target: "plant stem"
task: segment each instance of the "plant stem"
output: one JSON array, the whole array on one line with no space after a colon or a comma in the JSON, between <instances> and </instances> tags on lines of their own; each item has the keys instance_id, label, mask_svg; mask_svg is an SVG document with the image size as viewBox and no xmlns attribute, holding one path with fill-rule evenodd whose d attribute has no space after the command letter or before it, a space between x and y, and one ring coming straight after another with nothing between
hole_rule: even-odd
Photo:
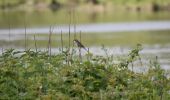
<instances>
[{"instance_id":1,"label":"plant stem","mask_svg":"<svg viewBox=\"0 0 170 100\"><path fill-rule=\"evenodd\" d=\"M79 57L80 61L82 61L81 50L80 46L79 48ZM81 30L80 32L80 44L81 42Z\"/></svg>"},{"instance_id":2,"label":"plant stem","mask_svg":"<svg viewBox=\"0 0 170 100\"><path fill-rule=\"evenodd\" d=\"M27 33L26 26L27 28L26 23L26 16L25 14L24 20L24 24L25 36L25 50L27 50Z\"/></svg>"},{"instance_id":3,"label":"plant stem","mask_svg":"<svg viewBox=\"0 0 170 100\"><path fill-rule=\"evenodd\" d=\"M63 41L62 30L61 31L61 41L62 53L63 51Z\"/></svg>"},{"instance_id":4,"label":"plant stem","mask_svg":"<svg viewBox=\"0 0 170 100\"><path fill-rule=\"evenodd\" d=\"M35 35L34 36L35 47L36 53L37 51L37 43Z\"/></svg>"},{"instance_id":5,"label":"plant stem","mask_svg":"<svg viewBox=\"0 0 170 100\"><path fill-rule=\"evenodd\" d=\"M49 55L51 56L51 36L53 31L51 26L50 25L49 35L48 48Z\"/></svg>"}]
</instances>

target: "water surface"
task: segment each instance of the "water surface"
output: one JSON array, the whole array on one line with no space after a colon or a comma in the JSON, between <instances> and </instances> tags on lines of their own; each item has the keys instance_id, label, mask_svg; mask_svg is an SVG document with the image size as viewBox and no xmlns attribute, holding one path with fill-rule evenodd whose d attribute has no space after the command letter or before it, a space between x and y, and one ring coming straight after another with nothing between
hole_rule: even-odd
<instances>
[{"instance_id":1,"label":"water surface","mask_svg":"<svg viewBox=\"0 0 170 100\"><path fill-rule=\"evenodd\" d=\"M59 52L59 48L61 47L61 40L60 35L61 29L63 33L63 37L64 47L68 47L68 41L69 39L68 34L69 28L68 30L68 26L71 17L71 44L72 46L72 41L74 37L74 33L76 32L76 38L80 38L80 30L81 32L81 38L82 42L86 47L90 48L90 51L95 55L105 55L101 48L104 44L108 50L109 55L114 55L115 57L121 55L127 55L130 51L137 43L141 43L143 46L143 50L140 52L144 66L140 68L142 68L148 65L150 59L155 59L156 56L158 56L160 64L161 64L162 68L169 70L170 66L170 16L169 12L116 12L114 11L98 13L96 12L92 13L84 12L76 12L74 16L74 14L69 15L68 10L64 9L54 12L50 11L44 12L29 12L11 11L13 12L8 11L0 12L0 44L1 52L6 48L13 48L21 50L25 50L25 39L27 43L27 48L35 49L34 42L35 44L34 38L34 34L36 37L37 45L40 50L46 50L48 43L50 26L52 26L53 33L52 36L52 50L55 54ZM25 28L26 30L27 36L25 37ZM85 53L84 51L81 52Z\"/></svg>"}]
</instances>

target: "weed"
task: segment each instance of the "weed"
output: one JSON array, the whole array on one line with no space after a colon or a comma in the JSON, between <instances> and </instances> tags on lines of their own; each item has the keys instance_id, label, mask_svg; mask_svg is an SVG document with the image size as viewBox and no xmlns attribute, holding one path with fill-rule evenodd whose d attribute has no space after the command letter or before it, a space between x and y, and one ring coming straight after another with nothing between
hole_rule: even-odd
<instances>
[{"instance_id":1,"label":"weed","mask_svg":"<svg viewBox=\"0 0 170 100\"><path fill-rule=\"evenodd\" d=\"M141 49L141 45L139 45L134 49L133 49L125 59L120 61L120 63L114 64L112 56L108 54L105 56L95 56L91 54L87 61L86 59L78 60L79 56L74 53L71 60L68 61L72 64L67 64L68 58L67 60L68 52L69 48L65 50L58 54L54 55L49 55L48 52L37 51L35 52L30 50L22 51L17 51L13 49L9 49L4 51L2 55L0 55L0 99L100 99L104 100L117 99L129 99L133 100L140 99L149 99L153 100L155 99L166 100L170 99L170 95L169 93L170 89L169 85L170 81L167 74L166 74L165 70L161 69L160 65L157 60L158 58L150 63L148 72L142 73L136 73L128 69L128 65L136 60L140 56L139 52Z\"/></svg>"}]
</instances>

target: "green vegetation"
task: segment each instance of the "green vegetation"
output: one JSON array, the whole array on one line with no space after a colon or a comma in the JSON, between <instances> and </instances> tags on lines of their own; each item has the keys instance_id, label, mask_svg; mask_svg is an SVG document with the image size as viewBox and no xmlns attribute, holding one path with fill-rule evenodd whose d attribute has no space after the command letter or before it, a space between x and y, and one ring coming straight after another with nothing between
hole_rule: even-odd
<instances>
[{"instance_id":1,"label":"green vegetation","mask_svg":"<svg viewBox=\"0 0 170 100\"><path fill-rule=\"evenodd\" d=\"M165 6L166 5L167 7L170 2L169 0L0 0L0 3L1 7L15 7L19 5L24 5L22 4L26 5L29 4L27 5L31 5L33 6L37 4L42 3L46 5L55 4L53 5L57 4L57 6L60 5L65 5L63 6L73 4L79 5L82 5L90 3L97 4L103 4L103 5L112 3L114 5L144 5L148 4L161 6Z\"/></svg>"},{"instance_id":2,"label":"green vegetation","mask_svg":"<svg viewBox=\"0 0 170 100\"><path fill-rule=\"evenodd\" d=\"M159 4L163 3L162 4L166 3L170 3L170 1L168 0L106 0L108 1L104 0L55 0L56 1L63 4L66 4L70 2L81 3L94 2L101 3L105 3L110 2L119 4L134 3L134 4L139 3L161 3ZM49 3L53 1L53 0L0 0L0 4L3 4L4 2L8 4L24 3L31 2L36 3L40 2Z\"/></svg>"},{"instance_id":3,"label":"green vegetation","mask_svg":"<svg viewBox=\"0 0 170 100\"><path fill-rule=\"evenodd\" d=\"M77 100L92 100L96 99L101 100L118 100L122 99L135 100L139 100L143 99L148 100L170 100L170 85L170 80L167 73L162 69L157 60L151 61L147 71L144 73L137 73L132 71L134 70L129 70L130 64L132 63L140 57L139 53L141 49L141 45L137 45L135 49L130 52L128 56L123 58L119 59L119 63L114 63L113 60L114 60L113 56L107 54L107 50L104 48L102 49L106 52L106 56L95 56L89 53L83 57L83 61L78 57L75 52L71 53L67 49L58 54L52 55L50 56L47 52L43 52L39 51L35 52L30 50L22 51L17 51L13 49L6 50L0 57L0 99L36 99L53 100L57 99L62 100L66 100L70 99Z\"/></svg>"}]
</instances>

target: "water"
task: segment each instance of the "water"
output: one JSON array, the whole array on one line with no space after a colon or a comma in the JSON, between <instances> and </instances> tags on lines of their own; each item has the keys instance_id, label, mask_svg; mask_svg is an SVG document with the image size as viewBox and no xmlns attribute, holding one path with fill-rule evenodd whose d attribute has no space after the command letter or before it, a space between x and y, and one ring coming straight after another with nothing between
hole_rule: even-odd
<instances>
[{"instance_id":1,"label":"water","mask_svg":"<svg viewBox=\"0 0 170 100\"><path fill-rule=\"evenodd\" d=\"M24 27L24 24L26 24L27 28L32 27L39 27L55 25L68 24L70 21L70 20L69 16L71 16L71 22L72 24L76 23L77 24L99 23L106 23L125 22L130 22L149 21L153 21L158 20L156 21L165 20L170 20L170 16L169 12L166 11L162 12L125 12L121 11L117 12L113 11L113 13L110 9L110 12L85 12L79 11L75 12L75 16L74 14L69 15L69 14L67 9L63 9L55 12L50 11L42 12L32 12L14 11L0 11L0 28L3 29L8 29L10 25L11 28L19 28Z\"/></svg>"},{"instance_id":2,"label":"water","mask_svg":"<svg viewBox=\"0 0 170 100\"><path fill-rule=\"evenodd\" d=\"M80 12L76 12L76 15L71 14L71 30L72 36L71 40L74 38L73 34L75 30L73 25L76 24L77 37L79 37L79 32L82 31L82 41L84 45L90 48L90 51L96 55L105 55L104 51L102 51L101 46L102 44L106 46L110 55L118 56L121 55L127 55L130 50L138 43L142 44L144 49L140 52L142 56L142 60L145 64L143 65L145 66L149 63L149 59L154 59L157 55L160 63L163 69L169 70L170 68L170 16L169 12L135 12L108 12L96 13ZM0 11L0 46L1 50L7 48L15 48L20 50L24 50L25 35L25 30L24 25L26 28L28 44L29 48L34 48L34 40L33 36L36 32L36 38L38 47L42 50L46 49L48 42L48 35L51 25L55 36L52 37L52 41L57 41L53 43L53 47L52 51L55 53L59 52L57 48L61 46L60 41L60 31L63 30L63 36L64 44L68 46L68 31L69 15L67 10L63 9L56 12L49 11L45 12L24 12L14 11L12 12L8 11L4 12ZM144 68L139 70L145 70ZM85 53L84 51L81 52Z\"/></svg>"},{"instance_id":3,"label":"water","mask_svg":"<svg viewBox=\"0 0 170 100\"><path fill-rule=\"evenodd\" d=\"M170 20L166 20L168 21L155 21L137 22L132 22L110 23L98 23L88 24L76 25L76 31L80 32L80 31L84 33L100 33L117 32L125 32L142 31L155 31L166 30L170 30ZM48 26L46 27L42 27L26 28L27 35L28 34L36 34L34 33L43 34L48 34L50 29L50 27ZM63 33L68 33L69 31L69 26L67 25L64 25L60 26L52 26L52 29L54 33L60 34L61 30L62 30ZM25 28L16 28L14 29L10 29L10 30L13 35L16 34L25 34ZM1 36L2 35L9 34L9 29L0 29ZM74 26L71 26L71 28L70 32L73 33L74 33Z\"/></svg>"}]
</instances>

